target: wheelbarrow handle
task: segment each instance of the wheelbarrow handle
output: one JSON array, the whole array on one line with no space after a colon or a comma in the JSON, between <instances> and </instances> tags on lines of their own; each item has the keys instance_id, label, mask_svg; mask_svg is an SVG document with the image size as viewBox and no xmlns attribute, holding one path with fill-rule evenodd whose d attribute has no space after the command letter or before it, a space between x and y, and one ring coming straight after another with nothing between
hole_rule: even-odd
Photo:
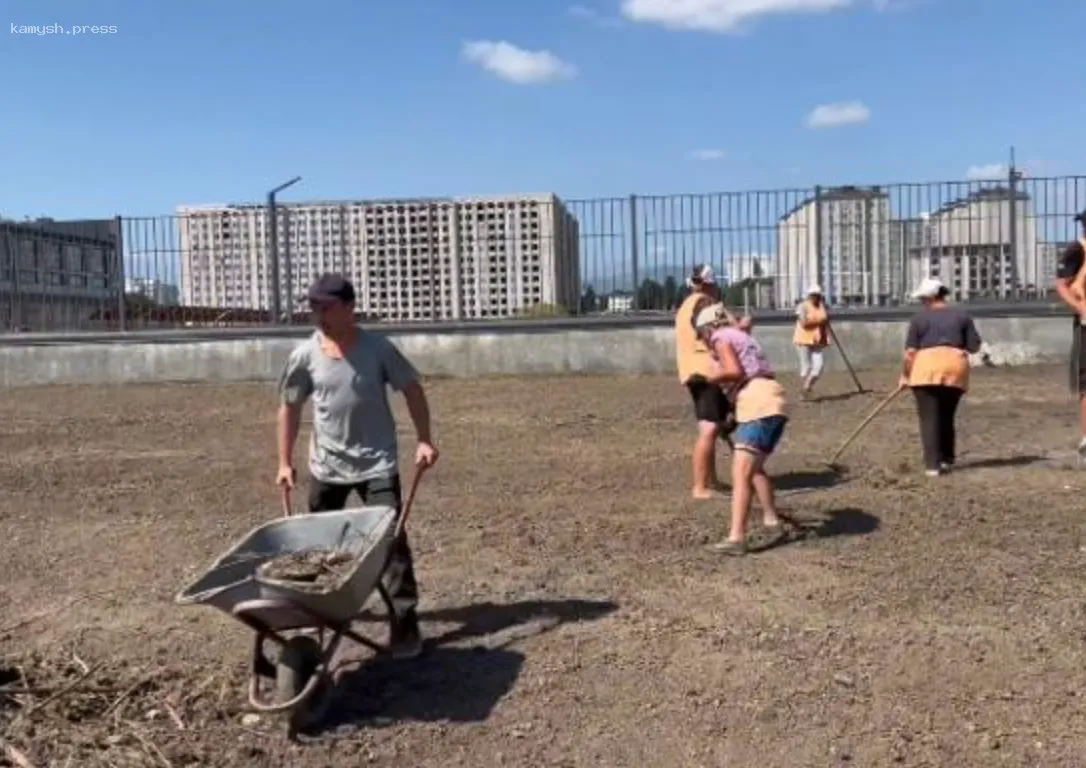
<instances>
[{"instance_id":1,"label":"wheelbarrow handle","mask_svg":"<svg viewBox=\"0 0 1086 768\"><path fill-rule=\"evenodd\" d=\"M397 521L394 538L399 538L403 531L412 508L422 476L428 468L428 465L422 464L415 464L407 495L403 503L402 508Z\"/></svg>"},{"instance_id":2,"label":"wheelbarrow handle","mask_svg":"<svg viewBox=\"0 0 1086 768\"><path fill-rule=\"evenodd\" d=\"M281 499L283 515L285 517L293 517L292 493L291 488L284 484L281 488Z\"/></svg>"}]
</instances>

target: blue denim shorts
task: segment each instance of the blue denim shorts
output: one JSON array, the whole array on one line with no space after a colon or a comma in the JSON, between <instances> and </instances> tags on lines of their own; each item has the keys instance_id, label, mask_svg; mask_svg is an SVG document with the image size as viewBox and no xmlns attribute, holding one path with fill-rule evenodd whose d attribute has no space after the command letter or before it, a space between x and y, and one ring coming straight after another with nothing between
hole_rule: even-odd
<instances>
[{"instance_id":1,"label":"blue denim shorts","mask_svg":"<svg viewBox=\"0 0 1086 768\"><path fill-rule=\"evenodd\" d=\"M776 415L748 422L740 423L733 434L733 440L737 447L744 446L765 455L772 454L782 438L788 420L786 416Z\"/></svg>"}]
</instances>

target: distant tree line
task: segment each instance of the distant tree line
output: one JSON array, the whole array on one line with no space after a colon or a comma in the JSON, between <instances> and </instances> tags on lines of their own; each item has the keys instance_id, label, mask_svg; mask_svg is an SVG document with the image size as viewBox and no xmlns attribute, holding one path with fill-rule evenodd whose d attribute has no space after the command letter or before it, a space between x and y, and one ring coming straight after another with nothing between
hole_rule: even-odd
<instances>
[{"instance_id":1,"label":"distant tree line","mask_svg":"<svg viewBox=\"0 0 1086 768\"><path fill-rule=\"evenodd\" d=\"M643 279L631 296L631 310L650 311L674 311L689 294L690 290L684 280L680 282L676 277L669 274L662 283L650 278ZM752 276L741 280L722 283L723 302L729 306L742 306L746 300L749 291L751 300L755 299L759 286L770 285L773 279L764 277L761 266L756 260L752 266ZM581 297L580 310L581 314L588 314L609 311L612 294L598 293L591 284L587 284ZM629 296L628 291L616 295Z\"/></svg>"}]
</instances>

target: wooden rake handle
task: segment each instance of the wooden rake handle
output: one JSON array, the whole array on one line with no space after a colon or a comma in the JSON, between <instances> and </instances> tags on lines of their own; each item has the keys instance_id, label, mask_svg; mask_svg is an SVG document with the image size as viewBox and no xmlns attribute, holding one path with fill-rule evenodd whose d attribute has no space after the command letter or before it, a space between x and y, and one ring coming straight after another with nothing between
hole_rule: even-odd
<instances>
[{"instance_id":1,"label":"wooden rake handle","mask_svg":"<svg viewBox=\"0 0 1086 768\"><path fill-rule=\"evenodd\" d=\"M844 441L826 463L832 466L840 456L847 448L870 423L899 395L908 387L904 385L899 384L889 395L872 410Z\"/></svg>"}]
</instances>

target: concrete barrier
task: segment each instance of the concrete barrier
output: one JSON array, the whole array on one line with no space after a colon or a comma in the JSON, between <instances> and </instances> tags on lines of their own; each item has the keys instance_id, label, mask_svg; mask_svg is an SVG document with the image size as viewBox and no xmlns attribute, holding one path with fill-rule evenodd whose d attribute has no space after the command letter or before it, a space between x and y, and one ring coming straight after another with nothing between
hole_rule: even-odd
<instances>
[{"instance_id":1,"label":"concrete barrier","mask_svg":"<svg viewBox=\"0 0 1086 768\"><path fill-rule=\"evenodd\" d=\"M49 384L115 384L139 382L275 380L288 352L311 330L303 328L266 328L258 329L222 329L68 336L10 336L0 339L0 386L13 387ZM467 324L448 326L378 328L396 343L426 375L456 377L547 374L673 374L675 369L672 319L665 317L629 319L512 322L499 325ZM998 364L1023 365L1066 360L1069 355L1072 323L1067 314L1047 305L1027 312L1013 306L975 312L976 321ZM859 369L895 365L899 361L909 312L890 311L838 314L833 326L853 365ZM779 315L757 320L755 332L775 367L782 372L796 371L799 363L791 343L792 321ZM827 354L827 368L842 370L841 357L832 351Z\"/></svg>"}]
</instances>

